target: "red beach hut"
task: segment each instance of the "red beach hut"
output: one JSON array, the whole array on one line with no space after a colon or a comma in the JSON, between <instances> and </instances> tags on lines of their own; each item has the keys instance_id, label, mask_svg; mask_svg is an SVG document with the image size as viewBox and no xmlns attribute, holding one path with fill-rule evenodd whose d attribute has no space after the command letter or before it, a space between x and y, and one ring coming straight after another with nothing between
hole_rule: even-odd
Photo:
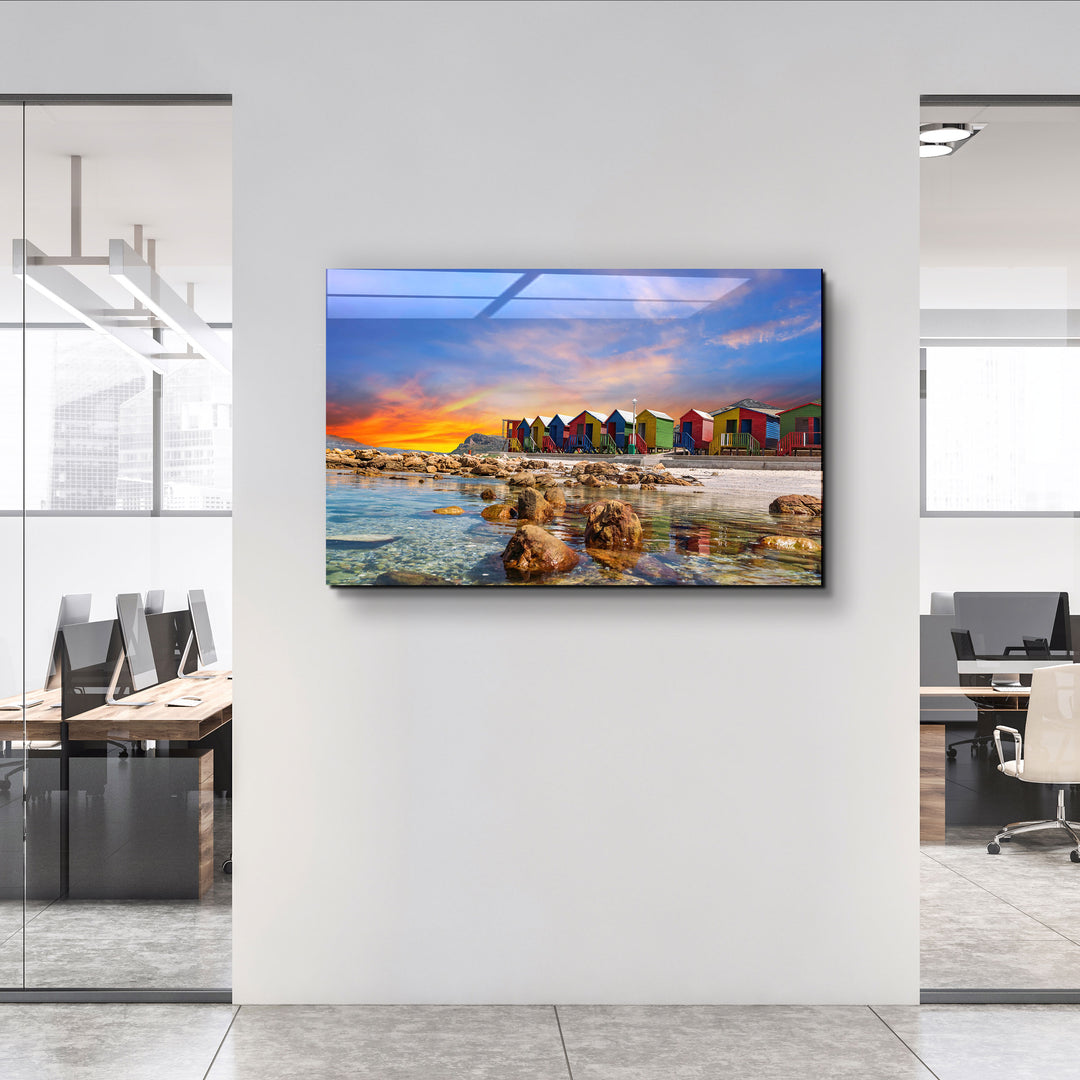
<instances>
[{"instance_id":1,"label":"red beach hut","mask_svg":"<svg viewBox=\"0 0 1080 1080\"><path fill-rule=\"evenodd\" d=\"M690 409L682 415L679 419L675 436L675 445L686 449L691 452L700 451L707 451L713 437L714 424L712 414L696 409Z\"/></svg>"}]
</instances>

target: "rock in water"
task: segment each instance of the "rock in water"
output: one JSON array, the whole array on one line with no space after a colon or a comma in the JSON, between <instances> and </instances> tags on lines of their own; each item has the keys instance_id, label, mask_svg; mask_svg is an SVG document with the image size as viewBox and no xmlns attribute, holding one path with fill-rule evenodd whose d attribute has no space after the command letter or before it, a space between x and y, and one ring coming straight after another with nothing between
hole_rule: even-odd
<instances>
[{"instance_id":1,"label":"rock in water","mask_svg":"<svg viewBox=\"0 0 1080 1080\"><path fill-rule=\"evenodd\" d=\"M555 510L535 487L524 488L519 498L517 508L517 516L522 520L537 523L543 523L555 516Z\"/></svg>"},{"instance_id":2,"label":"rock in water","mask_svg":"<svg viewBox=\"0 0 1080 1080\"><path fill-rule=\"evenodd\" d=\"M485 507L481 512L481 516L487 521L502 522L510 521L517 518L517 511L515 507L508 504L499 504Z\"/></svg>"},{"instance_id":3,"label":"rock in water","mask_svg":"<svg viewBox=\"0 0 1080 1080\"><path fill-rule=\"evenodd\" d=\"M327 546L331 548L376 548L393 542L400 538L392 535L355 534L351 535L344 535L330 536L326 538Z\"/></svg>"},{"instance_id":4,"label":"rock in water","mask_svg":"<svg viewBox=\"0 0 1080 1080\"><path fill-rule=\"evenodd\" d=\"M374 580L373 584L377 586L441 586L451 584L435 576L422 573L397 570L380 573Z\"/></svg>"},{"instance_id":5,"label":"rock in water","mask_svg":"<svg viewBox=\"0 0 1080 1080\"><path fill-rule=\"evenodd\" d=\"M527 524L518 528L508 543L502 555L502 561L508 578L528 581L544 575L569 571L577 565L580 557L571 548L539 526Z\"/></svg>"},{"instance_id":6,"label":"rock in water","mask_svg":"<svg viewBox=\"0 0 1080 1080\"><path fill-rule=\"evenodd\" d=\"M811 537L799 536L766 535L759 540L757 546L777 550L813 553L820 553L821 545L819 541Z\"/></svg>"},{"instance_id":7,"label":"rock in water","mask_svg":"<svg viewBox=\"0 0 1080 1080\"><path fill-rule=\"evenodd\" d=\"M480 499L487 501L493 500L497 497L495 491L489 487L485 487L480 494Z\"/></svg>"},{"instance_id":8,"label":"rock in water","mask_svg":"<svg viewBox=\"0 0 1080 1080\"><path fill-rule=\"evenodd\" d=\"M596 548L591 548L588 553L593 560L607 569L620 573L631 572L642 557L641 551L611 550Z\"/></svg>"},{"instance_id":9,"label":"rock in water","mask_svg":"<svg viewBox=\"0 0 1080 1080\"><path fill-rule=\"evenodd\" d=\"M566 510L566 498L560 486L555 486L544 489L543 494L544 497L556 513L560 513Z\"/></svg>"},{"instance_id":10,"label":"rock in water","mask_svg":"<svg viewBox=\"0 0 1080 1080\"><path fill-rule=\"evenodd\" d=\"M588 505L585 509L587 520L584 543L587 548L636 549L642 547L642 530L640 521L628 503L618 500L599 500Z\"/></svg>"},{"instance_id":11,"label":"rock in water","mask_svg":"<svg viewBox=\"0 0 1080 1080\"><path fill-rule=\"evenodd\" d=\"M822 512L822 499L814 496L793 494L780 496L773 500L769 507L770 514L789 514L805 516L820 516Z\"/></svg>"},{"instance_id":12,"label":"rock in water","mask_svg":"<svg viewBox=\"0 0 1080 1080\"><path fill-rule=\"evenodd\" d=\"M455 506L435 508L432 513L443 515L460 515L464 513L462 508Z\"/></svg>"}]
</instances>

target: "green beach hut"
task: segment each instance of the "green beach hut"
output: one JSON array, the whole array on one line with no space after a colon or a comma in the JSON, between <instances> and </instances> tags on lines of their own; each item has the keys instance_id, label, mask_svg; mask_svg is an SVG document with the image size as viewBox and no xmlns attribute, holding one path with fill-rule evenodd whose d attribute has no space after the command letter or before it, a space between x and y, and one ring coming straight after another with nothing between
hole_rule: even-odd
<instances>
[{"instance_id":1,"label":"green beach hut","mask_svg":"<svg viewBox=\"0 0 1080 1080\"><path fill-rule=\"evenodd\" d=\"M815 400L783 411L779 414L780 430L779 452L783 454L802 449L820 450L822 443L821 400Z\"/></svg>"},{"instance_id":2,"label":"green beach hut","mask_svg":"<svg viewBox=\"0 0 1080 1080\"><path fill-rule=\"evenodd\" d=\"M674 445L674 418L662 412L651 410L644 410L637 413L636 424L636 434L643 439L649 452L657 451L672 450Z\"/></svg>"}]
</instances>

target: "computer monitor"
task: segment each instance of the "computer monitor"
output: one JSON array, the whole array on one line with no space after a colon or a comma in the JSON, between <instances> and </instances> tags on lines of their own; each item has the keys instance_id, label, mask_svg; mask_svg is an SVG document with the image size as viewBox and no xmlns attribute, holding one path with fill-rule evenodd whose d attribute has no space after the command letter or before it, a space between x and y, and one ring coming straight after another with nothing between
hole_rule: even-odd
<instances>
[{"instance_id":1,"label":"computer monitor","mask_svg":"<svg viewBox=\"0 0 1080 1080\"><path fill-rule=\"evenodd\" d=\"M64 626L88 623L90 618L92 594L66 594L61 597L56 625L52 640L46 677L42 687L47 690L58 688L61 684L61 671L60 632Z\"/></svg>"},{"instance_id":2,"label":"computer monitor","mask_svg":"<svg viewBox=\"0 0 1080 1080\"><path fill-rule=\"evenodd\" d=\"M1030 674L1037 668L1074 661L1068 596L1067 592L956 592L954 596L956 627L970 634L974 656L971 660L958 660L958 666L967 665L961 673L1004 672Z\"/></svg>"},{"instance_id":3,"label":"computer monitor","mask_svg":"<svg viewBox=\"0 0 1080 1080\"><path fill-rule=\"evenodd\" d=\"M146 701L137 702L127 698L116 700L113 693L116 687L123 665L127 663L133 692L156 684L159 680L148 630L142 596L137 593L116 595L117 616L124 648L117 660L106 701L109 705L140 706L150 703Z\"/></svg>"},{"instance_id":4,"label":"computer monitor","mask_svg":"<svg viewBox=\"0 0 1080 1080\"><path fill-rule=\"evenodd\" d=\"M115 618L104 621L70 624L61 629L62 685L62 715L65 719L101 705L115 688L110 682L110 676L116 670L118 658L122 661L123 649L119 627ZM125 679L121 689L131 690Z\"/></svg>"},{"instance_id":5,"label":"computer monitor","mask_svg":"<svg viewBox=\"0 0 1080 1080\"><path fill-rule=\"evenodd\" d=\"M184 672L192 644L195 645L199 661L198 666L206 666L217 661L216 649L209 620L204 591L200 589L188 590L188 608L191 616L192 630L178 668L177 675L181 678L210 678L210 676L195 676Z\"/></svg>"},{"instance_id":6,"label":"computer monitor","mask_svg":"<svg viewBox=\"0 0 1080 1080\"><path fill-rule=\"evenodd\" d=\"M164 589L152 589L147 591L144 608L147 616L164 613L165 593Z\"/></svg>"}]
</instances>

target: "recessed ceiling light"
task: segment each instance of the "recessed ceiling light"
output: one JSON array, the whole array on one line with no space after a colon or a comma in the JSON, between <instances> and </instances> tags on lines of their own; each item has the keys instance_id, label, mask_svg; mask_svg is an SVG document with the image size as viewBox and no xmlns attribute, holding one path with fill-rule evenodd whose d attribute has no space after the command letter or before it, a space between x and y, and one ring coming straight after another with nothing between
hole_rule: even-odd
<instances>
[{"instance_id":1,"label":"recessed ceiling light","mask_svg":"<svg viewBox=\"0 0 1080 1080\"><path fill-rule=\"evenodd\" d=\"M919 155L923 158L928 158L946 156L954 153L954 148L946 144L924 143L919 144Z\"/></svg>"},{"instance_id":2,"label":"recessed ceiling light","mask_svg":"<svg viewBox=\"0 0 1080 1080\"><path fill-rule=\"evenodd\" d=\"M964 140L976 133L973 125L961 124L929 124L921 125L919 138L921 142L938 144L956 142Z\"/></svg>"}]
</instances>

